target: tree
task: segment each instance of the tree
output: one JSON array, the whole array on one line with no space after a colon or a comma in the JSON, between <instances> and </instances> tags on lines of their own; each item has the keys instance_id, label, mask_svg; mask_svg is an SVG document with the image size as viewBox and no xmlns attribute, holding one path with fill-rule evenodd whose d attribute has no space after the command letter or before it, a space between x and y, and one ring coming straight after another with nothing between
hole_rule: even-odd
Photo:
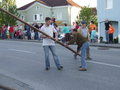
<instances>
[{"instance_id":1,"label":"tree","mask_svg":"<svg viewBox=\"0 0 120 90\"><path fill-rule=\"evenodd\" d=\"M92 8L86 7L87 6L83 7L82 8L80 11L79 15L77 17L77 22L80 23L82 21L86 21L87 25L89 25L90 21L94 21L97 26L97 15L96 11Z\"/></svg>"},{"instance_id":2,"label":"tree","mask_svg":"<svg viewBox=\"0 0 120 90\"><path fill-rule=\"evenodd\" d=\"M0 8L1 7L13 14L17 16L19 16L16 5L16 0L5 0L0 4ZM7 14L6 14L2 12L0 12L0 25L6 24L7 25L16 25L17 24L17 20Z\"/></svg>"}]
</instances>

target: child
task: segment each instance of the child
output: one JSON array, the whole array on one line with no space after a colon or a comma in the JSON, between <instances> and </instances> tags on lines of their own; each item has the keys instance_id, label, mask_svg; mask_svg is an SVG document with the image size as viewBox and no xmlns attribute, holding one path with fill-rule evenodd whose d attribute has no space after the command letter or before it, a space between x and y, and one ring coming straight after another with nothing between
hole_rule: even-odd
<instances>
[{"instance_id":1,"label":"child","mask_svg":"<svg viewBox=\"0 0 120 90\"><path fill-rule=\"evenodd\" d=\"M34 36L35 36L34 30L32 30L31 33L31 39L34 40Z\"/></svg>"},{"instance_id":2,"label":"child","mask_svg":"<svg viewBox=\"0 0 120 90\"><path fill-rule=\"evenodd\" d=\"M68 44L69 45L72 44L76 42L77 45L81 47L81 65L79 70L82 71L87 71L87 64L85 58L87 49L89 48L89 44L87 38L86 39L83 35L82 37L82 34L78 33L76 28L75 30L74 28L72 35L73 35L73 39L67 43L66 48Z\"/></svg>"},{"instance_id":3,"label":"child","mask_svg":"<svg viewBox=\"0 0 120 90\"><path fill-rule=\"evenodd\" d=\"M91 42L94 43L96 42L96 31L94 27L93 30L91 32Z\"/></svg>"},{"instance_id":4,"label":"child","mask_svg":"<svg viewBox=\"0 0 120 90\"><path fill-rule=\"evenodd\" d=\"M10 33L8 29L7 32L7 38L10 39Z\"/></svg>"}]
</instances>

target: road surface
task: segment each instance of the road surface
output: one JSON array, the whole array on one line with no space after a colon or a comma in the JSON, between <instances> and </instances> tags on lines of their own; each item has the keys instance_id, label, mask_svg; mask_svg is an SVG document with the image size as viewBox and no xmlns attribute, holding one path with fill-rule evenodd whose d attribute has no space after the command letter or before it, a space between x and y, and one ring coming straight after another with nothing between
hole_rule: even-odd
<instances>
[{"instance_id":1,"label":"road surface","mask_svg":"<svg viewBox=\"0 0 120 90\"><path fill-rule=\"evenodd\" d=\"M24 83L28 85L34 89L32 90L120 90L120 49L109 49L103 50L99 49L96 47L91 47L91 56L94 60L88 61L88 70L89 71L85 72L78 71L78 67L80 66L80 60L79 56L77 60L76 61L73 57L73 53L69 51L63 47L58 45L56 45L57 52L60 58L61 62L64 67L63 71L58 71L55 66L52 56L50 57L51 61L51 67L50 71L45 71L44 58L44 54L43 50L42 45L41 43L30 42L12 41L6 41L0 40L0 74L5 75L9 77ZM70 46L74 49L77 48L74 46Z\"/></svg>"}]
</instances>

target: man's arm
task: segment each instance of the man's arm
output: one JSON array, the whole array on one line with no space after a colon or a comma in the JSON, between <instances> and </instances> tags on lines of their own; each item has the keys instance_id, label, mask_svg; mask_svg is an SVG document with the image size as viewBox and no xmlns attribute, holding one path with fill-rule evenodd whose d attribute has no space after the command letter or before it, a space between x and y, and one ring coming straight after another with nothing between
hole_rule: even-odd
<instances>
[{"instance_id":1,"label":"man's arm","mask_svg":"<svg viewBox=\"0 0 120 90\"><path fill-rule=\"evenodd\" d=\"M76 42L77 38L77 34L74 34L73 37L73 39L67 43L69 45L74 44Z\"/></svg>"}]
</instances>

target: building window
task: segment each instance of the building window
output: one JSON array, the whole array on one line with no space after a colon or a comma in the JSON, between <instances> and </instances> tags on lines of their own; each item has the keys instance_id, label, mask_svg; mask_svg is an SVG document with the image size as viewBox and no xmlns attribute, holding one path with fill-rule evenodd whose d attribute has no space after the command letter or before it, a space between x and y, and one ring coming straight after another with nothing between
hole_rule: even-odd
<instances>
[{"instance_id":1,"label":"building window","mask_svg":"<svg viewBox=\"0 0 120 90\"><path fill-rule=\"evenodd\" d=\"M43 14L42 13L40 14L34 14L33 16L33 20L36 21L43 20Z\"/></svg>"},{"instance_id":2,"label":"building window","mask_svg":"<svg viewBox=\"0 0 120 90\"><path fill-rule=\"evenodd\" d=\"M40 15L40 20L43 20L43 14L42 13L38 15Z\"/></svg>"},{"instance_id":3,"label":"building window","mask_svg":"<svg viewBox=\"0 0 120 90\"><path fill-rule=\"evenodd\" d=\"M39 14L35 14L34 16L33 14L33 19L34 21L38 21L39 19Z\"/></svg>"},{"instance_id":4,"label":"building window","mask_svg":"<svg viewBox=\"0 0 120 90\"><path fill-rule=\"evenodd\" d=\"M58 12L57 14L57 18L58 20L62 20L62 12Z\"/></svg>"},{"instance_id":5,"label":"building window","mask_svg":"<svg viewBox=\"0 0 120 90\"><path fill-rule=\"evenodd\" d=\"M106 9L112 9L113 7L113 0L106 0Z\"/></svg>"},{"instance_id":6,"label":"building window","mask_svg":"<svg viewBox=\"0 0 120 90\"><path fill-rule=\"evenodd\" d=\"M36 10L40 10L40 6L36 6Z\"/></svg>"}]
</instances>

